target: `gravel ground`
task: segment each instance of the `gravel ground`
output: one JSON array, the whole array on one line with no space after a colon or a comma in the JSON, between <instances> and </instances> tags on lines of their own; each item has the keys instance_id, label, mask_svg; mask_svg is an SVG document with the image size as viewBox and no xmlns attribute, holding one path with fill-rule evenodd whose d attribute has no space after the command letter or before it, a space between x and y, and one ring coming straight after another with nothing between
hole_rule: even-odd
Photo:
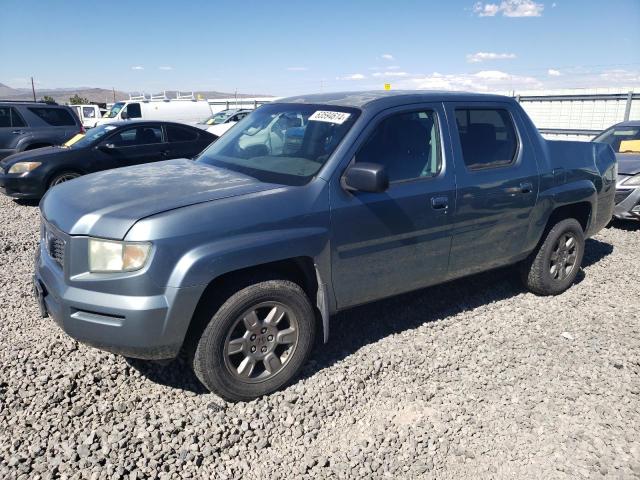
<instances>
[{"instance_id":1,"label":"gravel ground","mask_svg":"<svg viewBox=\"0 0 640 480\"><path fill-rule=\"evenodd\" d=\"M329 345L316 351L299 381L284 391L250 403L229 404L204 391L180 359L165 367L132 361L80 345L63 334L49 319L39 319L30 284L32 257L37 242L38 208L0 198L0 478L34 479L39 478L324 478L632 478L640 476L640 290L637 273L640 262L640 225L615 225L587 242L584 273L570 290L557 298L539 298L522 290L512 270L504 269L352 310L332 318L332 339Z\"/></svg>"}]
</instances>

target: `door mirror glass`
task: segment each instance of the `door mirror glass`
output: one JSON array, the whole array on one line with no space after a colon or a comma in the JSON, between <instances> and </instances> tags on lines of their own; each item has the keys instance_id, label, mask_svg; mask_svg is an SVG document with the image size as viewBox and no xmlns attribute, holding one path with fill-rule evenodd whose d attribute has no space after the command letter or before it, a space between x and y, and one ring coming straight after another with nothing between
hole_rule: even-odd
<instances>
[{"instance_id":1,"label":"door mirror glass","mask_svg":"<svg viewBox=\"0 0 640 480\"><path fill-rule=\"evenodd\" d=\"M350 190L377 193L385 192L389 186L389 180L384 166L379 164L363 162L358 162L348 168L343 177L345 186Z\"/></svg>"}]
</instances>

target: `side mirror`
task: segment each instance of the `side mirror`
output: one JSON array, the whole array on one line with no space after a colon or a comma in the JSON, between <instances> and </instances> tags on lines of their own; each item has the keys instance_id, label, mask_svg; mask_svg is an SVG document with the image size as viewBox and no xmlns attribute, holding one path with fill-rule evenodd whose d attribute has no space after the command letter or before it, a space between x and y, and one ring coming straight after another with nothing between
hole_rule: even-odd
<instances>
[{"instance_id":1,"label":"side mirror","mask_svg":"<svg viewBox=\"0 0 640 480\"><path fill-rule=\"evenodd\" d=\"M389 182L385 167L379 164L362 162L364 163L355 163L347 169L343 177L344 183L347 189L357 191L380 193L386 191L389 186Z\"/></svg>"},{"instance_id":2,"label":"side mirror","mask_svg":"<svg viewBox=\"0 0 640 480\"><path fill-rule=\"evenodd\" d=\"M124 120L128 119L128 114L126 110L122 111L120 115L122 120Z\"/></svg>"},{"instance_id":3,"label":"side mirror","mask_svg":"<svg viewBox=\"0 0 640 480\"><path fill-rule=\"evenodd\" d=\"M102 144L99 144L97 148L102 151L108 153L115 149L115 145L112 143L106 143Z\"/></svg>"}]
</instances>

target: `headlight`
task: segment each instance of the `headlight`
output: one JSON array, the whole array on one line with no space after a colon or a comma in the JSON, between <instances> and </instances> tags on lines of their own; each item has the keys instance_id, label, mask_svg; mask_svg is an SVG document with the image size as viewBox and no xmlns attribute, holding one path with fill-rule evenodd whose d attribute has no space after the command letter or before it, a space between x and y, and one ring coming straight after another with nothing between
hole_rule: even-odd
<instances>
[{"instance_id":1,"label":"headlight","mask_svg":"<svg viewBox=\"0 0 640 480\"><path fill-rule=\"evenodd\" d=\"M40 166L42 162L18 162L10 167L8 174L16 174L29 172Z\"/></svg>"},{"instance_id":2,"label":"headlight","mask_svg":"<svg viewBox=\"0 0 640 480\"><path fill-rule=\"evenodd\" d=\"M627 179L626 181L622 182L622 185L627 186L640 186L640 174L637 174Z\"/></svg>"},{"instance_id":3,"label":"headlight","mask_svg":"<svg viewBox=\"0 0 640 480\"><path fill-rule=\"evenodd\" d=\"M89 268L91 272L128 272L141 269L145 264L151 250L151 244L144 242L123 242L93 239L89 239Z\"/></svg>"}]
</instances>

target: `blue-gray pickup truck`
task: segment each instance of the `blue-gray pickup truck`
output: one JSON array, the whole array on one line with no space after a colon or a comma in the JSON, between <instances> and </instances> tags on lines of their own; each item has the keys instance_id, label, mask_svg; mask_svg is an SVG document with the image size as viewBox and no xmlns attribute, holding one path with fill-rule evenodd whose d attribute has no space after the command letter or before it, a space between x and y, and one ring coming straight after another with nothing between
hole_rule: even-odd
<instances>
[{"instance_id":1,"label":"blue-gray pickup truck","mask_svg":"<svg viewBox=\"0 0 640 480\"><path fill-rule=\"evenodd\" d=\"M438 92L353 92L287 98L258 108L200 154L197 160L175 160L96 173L54 187L41 202L41 240L36 259L34 287L42 312L77 340L121 355L146 359L171 359L185 349L198 378L210 390L229 400L247 400L276 390L292 380L308 358L316 337L329 340L329 317L337 311L502 266L517 265L527 288L539 295L560 294L572 284L581 266L586 238L602 229L612 218L617 174L616 158L609 144L545 141L516 101L502 96Z\"/></svg>"}]
</instances>

